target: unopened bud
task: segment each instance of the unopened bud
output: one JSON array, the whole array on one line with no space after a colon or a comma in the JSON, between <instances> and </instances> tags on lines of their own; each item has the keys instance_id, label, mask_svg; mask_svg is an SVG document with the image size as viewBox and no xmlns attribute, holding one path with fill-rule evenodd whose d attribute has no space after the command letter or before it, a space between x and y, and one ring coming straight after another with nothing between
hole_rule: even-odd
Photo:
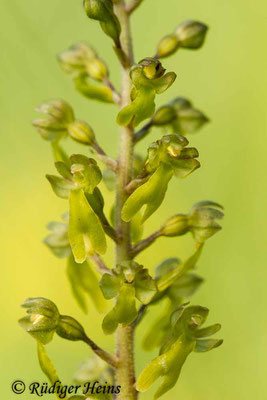
<instances>
[{"instance_id":1,"label":"unopened bud","mask_svg":"<svg viewBox=\"0 0 267 400\"><path fill-rule=\"evenodd\" d=\"M83 340L87 337L86 336L84 329L80 323L78 322L73 318L69 316L60 316L59 323L56 332L59 336L65 339L73 341L78 341Z\"/></svg>"},{"instance_id":2,"label":"unopened bud","mask_svg":"<svg viewBox=\"0 0 267 400\"><path fill-rule=\"evenodd\" d=\"M84 7L88 17L95 20L99 21L102 29L108 36L112 38L117 45L120 43L119 39L121 31L121 27L118 19L113 10L113 4L112 0L84 0Z\"/></svg>"},{"instance_id":3,"label":"unopened bud","mask_svg":"<svg viewBox=\"0 0 267 400\"><path fill-rule=\"evenodd\" d=\"M209 121L209 119L200 111L196 109L192 108L185 108L187 109L183 109L178 112L178 123L180 130L182 134L188 133L192 133L200 129L203 125Z\"/></svg>"},{"instance_id":4,"label":"unopened bud","mask_svg":"<svg viewBox=\"0 0 267 400\"><path fill-rule=\"evenodd\" d=\"M191 108L192 106L191 102L187 99L182 97L178 97L171 101L170 105L174 108L176 112L180 112L178 111L186 109L188 108Z\"/></svg>"},{"instance_id":5,"label":"unopened bud","mask_svg":"<svg viewBox=\"0 0 267 400\"><path fill-rule=\"evenodd\" d=\"M154 115L152 119L153 123L153 125L157 126L161 126L166 125L172 122L176 117L176 113L173 107L166 105L159 108Z\"/></svg>"},{"instance_id":6,"label":"unopened bud","mask_svg":"<svg viewBox=\"0 0 267 400\"><path fill-rule=\"evenodd\" d=\"M64 71L70 74L75 78L76 77L84 74L88 75L93 79L101 81L108 76L108 70L106 65L98 56L94 49L88 44L84 42L80 42L59 54L58 59Z\"/></svg>"},{"instance_id":7,"label":"unopened bud","mask_svg":"<svg viewBox=\"0 0 267 400\"><path fill-rule=\"evenodd\" d=\"M156 58L162 58L167 57L175 53L179 46L179 41L176 35L174 34L170 34L166 36L162 38L162 39L159 43L157 49Z\"/></svg>"},{"instance_id":8,"label":"unopened bud","mask_svg":"<svg viewBox=\"0 0 267 400\"><path fill-rule=\"evenodd\" d=\"M204 42L208 27L204 24L197 21L185 21L179 25L176 31L176 34L179 41L179 46L190 49L197 49L201 47Z\"/></svg>"},{"instance_id":9,"label":"unopened bud","mask_svg":"<svg viewBox=\"0 0 267 400\"><path fill-rule=\"evenodd\" d=\"M87 63L86 67L89 75L94 79L100 81L108 77L108 72L107 68L105 64L102 60L96 58Z\"/></svg>"},{"instance_id":10,"label":"unopened bud","mask_svg":"<svg viewBox=\"0 0 267 400\"><path fill-rule=\"evenodd\" d=\"M86 123L82 121L76 120L73 123L68 126L68 132L71 137L76 141L80 143L88 145L92 145L93 144L95 140L95 136L93 131L91 127Z\"/></svg>"},{"instance_id":11,"label":"unopened bud","mask_svg":"<svg viewBox=\"0 0 267 400\"><path fill-rule=\"evenodd\" d=\"M189 231L188 217L187 216L182 214L178 214L170 218L165 222L160 231L161 232L161 236L165 236L170 237L179 236L183 235Z\"/></svg>"}]
</instances>

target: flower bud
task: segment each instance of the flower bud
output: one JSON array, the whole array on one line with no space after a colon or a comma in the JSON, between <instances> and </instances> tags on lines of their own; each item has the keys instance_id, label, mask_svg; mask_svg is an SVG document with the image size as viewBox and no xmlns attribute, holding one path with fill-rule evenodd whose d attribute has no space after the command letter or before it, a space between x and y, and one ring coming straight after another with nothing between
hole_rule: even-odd
<instances>
[{"instance_id":1,"label":"flower bud","mask_svg":"<svg viewBox=\"0 0 267 400\"><path fill-rule=\"evenodd\" d=\"M140 63L138 64L143 66L143 72L146 77L147 78L151 80L152 79L156 79L164 75L166 69L164 69L161 63L157 59L148 57L138 62Z\"/></svg>"},{"instance_id":2,"label":"flower bud","mask_svg":"<svg viewBox=\"0 0 267 400\"><path fill-rule=\"evenodd\" d=\"M176 119L176 113L173 107L169 106L170 105L167 105L160 107L156 112L153 117L152 120L154 126L161 126L169 124L175 119Z\"/></svg>"},{"instance_id":3,"label":"flower bud","mask_svg":"<svg viewBox=\"0 0 267 400\"><path fill-rule=\"evenodd\" d=\"M102 29L107 35L113 39L117 46L121 43L119 39L121 31L121 27L118 19L113 10L113 4L112 0L84 0L84 7L88 17L95 20L99 21Z\"/></svg>"},{"instance_id":4,"label":"flower bud","mask_svg":"<svg viewBox=\"0 0 267 400\"><path fill-rule=\"evenodd\" d=\"M191 108L192 106L191 102L187 99L182 97L178 97L171 101L170 105L174 108L176 112L180 112L178 111L186 109L188 108Z\"/></svg>"},{"instance_id":5,"label":"flower bud","mask_svg":"<svg viewBox=\"0 0 267 400\"><path fill-rule=\"evenodd\" d=\"M95 140L95 136L93 131L91 127L86 123L82 121L76 120L68 126L68 132L71 137L76 141L82 144L91 145L93 144Z\"/></svg>"},{"instance_id":6,"label":"flower bud","mask_svg":"<svg viewBox=\"0 0 267 400\"><path fill-rule=\"evenodd\" d=\"M22 305L22 307L26 308L29 315L24 317L19 320L19 324L32 336L43 344L47 344L51 341L56 330L58 325L60 315L56 306L53 302L47 299L43 298L28 298Z\"/></svg>"},{"instance_id":7,"label":"flower bud","mask_svg":"<svg viewBox=\"0 0 267 400\"><path fill-rule=\"evenodd\" d=\"M176 31L176 34L179 42L179 46L189 49L197 49L201 47L204 42L208 27L204 24L197 21L185 21L179 25Z\"/></svg>"},{"instance_id":8,"label":"flower bud","mask_svg":"<svg viewBox=\"0 0 267 400\"><path fill-rule=\"evenodd\" d=\"M179 41L176 35L174 34L170 34L166 36L162 38L162 39L159 43L157 49L156 58L162 58L167 57L175 53L179 46Z\"/></svg>"},{"instance_id":9,"label":"flower bud","mask_svg":"<svg viewBox=\"0 0 267 400\"><path fill-rule=\"evenodd\" d=\"M189 231L188 216L182 214L178 214L170 218L165 222L160 231L161 235L162 236L173 237L177 236L181 236L185 234Z\"/></svg>"},{"instance_id":10,"label":"flower bud","mask_svg":"<svg viewBox=\"0 0 267 400\"><path fill-rule=\"evenodd\" d=\"M78 341L86 339L86 335L82 325L73 318L69 316L63 316L65 315L61 316L60 317L56 332L59 336L65 339L73 341Z\"/></svg>"},{"instance_id":11,"label":"flower bud","mask_svg":"<svg viewBox=\"0 0 267 400\"><path fill-rule=\"evenodd\" d=\"M66 134L66 130L68 125L74 121L74 113L70 105L64 101L59 99L55 99L36 107L36 111L45 114L44 117L36 119L32 122L44 139L52 141L57 139Z\"/></svg>"},{"instance_id":12,"label":"flower bud","mask_svg":"<svg viewBox=\"0 0 267 400\"><path fill-rule=\"evenodd\" d=\"M88 44L84 42L80 42L58 55L58 59L64 71L72 75L74 78L81 75L85 74L96 80L101 81L108 76L108 70L106 64L102 60L98 58L97 54L93 48Z\"/></svg>"},{"instance_id":13,"label":"flower bud","mask_svg":"<svg viewBox=\"0 0 267 400\"><path fill-rule=\"evenodd\" d=\"M209 120L202 112L194 108L186 108L180 110L177 115L178 119L178 124L180 131L182 134L193 133L201 128L204 124L208 122Z\"/></svg>"}]
</instances>

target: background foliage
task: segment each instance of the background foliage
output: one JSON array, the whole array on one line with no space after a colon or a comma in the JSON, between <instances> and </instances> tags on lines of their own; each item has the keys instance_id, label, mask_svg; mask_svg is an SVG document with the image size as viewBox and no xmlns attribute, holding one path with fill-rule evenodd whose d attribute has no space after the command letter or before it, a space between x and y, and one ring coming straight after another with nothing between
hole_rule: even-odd
<instances>
[{"instance_id":1,"label":"background foliage","mask_svg":"<svg viewBox=\"0 0 267 400\"><path fill-rule=\"evenodd\" d=\"M267 237L265 208L267 191L266 168L266 120L263 115L266 108L266 60L263 55L266 6L262 0L226 0L222 2L190 0L186 2L146 0L133 19L137 60L152 54L158 41L164 34L171 32L176 24L189 17L206 22L211 28L205 45L200 52L181 51L163 62L167 69L178 71L178 77L172 88L158 99L158 105L177 95L191 98L196 106L207 113L213 122L196 135L190 137L190 144L199 148L202 168L185 181L172 181L168 196L168 200L146 226L146 233L151 232L169 216L177 212L186 212L194 202L207 198L220 202L227 209L222 231L209 241L204 251L199 272L209 284L197 293L193 301L211 308L209 323L222 322L225 342L219 350L200 356L193 355L185 366L179 383L174 390L166 395L166 400L172 399L177 389L181 398L189 400L263 400L267 397L266 378L267 367L266 334L266 251L264 247ZM79 118L87 120L94 128L100 143L114 155L117 133L115 123L116 107L89 102L76 93L70 80L59 68L54 55L72 44L84 39L97 44L99 54L109 62L113 82L118 76L119 68L108 39L101 32L97 24L90 23L78 1L74 0L18 1L2 0L0 5L1 25L0 105L1 137L1 243L2 285L1 336L3 369L1 391L4 397L17 398L10 390L9 383L19 378L28 382L45 379L39 370L33 341L17 326L17 319L22 315L18 305L28 296L42 296L52 299L58 306L81 321L92 338L97 338L100 345L112 348L112 338L102 336L100 320L92 306L89 318L82 315L70 293L70 289L65 274L65 261L56 259L41 242L46 232L45 224L64 212L64 203L55 197L44 177L45 173L54 172L50 150L30 126L34 106L47 99L61 97L71 102ZM82 344L73 344L55 339L48 349L61 376L70 383L74 366L87 357L88 349ZM161 258L188 255L192 244L190 236L185 238L161 239L155 247L148 250L140 259L150 269L154 268L155 250ZM140 334L137 346L138 371L151 359L151 354L140 352ZM146 141L147 145L161 133L156 129ZM109 252L106 259L111 261L113 255ZM148 392L142 398L147 399L152 395ZM28 399L26 394L19 399Z\"/></svg>"}]
</instances>

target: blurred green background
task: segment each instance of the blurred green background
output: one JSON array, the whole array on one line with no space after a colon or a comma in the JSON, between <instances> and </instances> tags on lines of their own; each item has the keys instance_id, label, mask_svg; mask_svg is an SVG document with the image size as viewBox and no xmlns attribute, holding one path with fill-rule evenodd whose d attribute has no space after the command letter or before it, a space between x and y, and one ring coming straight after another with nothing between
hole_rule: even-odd
<instances>
[{"instance_id":1,"label":"blurred green background","mask_svg":"<svg viewBox=\"0 0 267 400\"><path fill-rule=\"evenodd\" d=\"M201 0L175 1L146 0L133 17L136 59L153 55L157 41L184 19L197 19L208 24L211 28L204 48L199 51L181 51L165 61L163 65L178 72L178 80L166 94L157 97L160 105L177 95L188 97L211 118L212 122L200 132L189 138L191 144L199 149L202 168L185 180L172 182L165 204L146 226L146 233L152 232L165 218L177 212L186 212L195 201L208 199L222 203L227 211L223 231L207 242L200 264L199 272L207 281L192 301L210 308L209 323L222 322L223 328L220 335L225 341L223 347L206 354L192 354L185 365L178 386L163 398L167 400L178 398L186 400L265 400L267 396L266 376L267 372L266 315L267 296L266 251L267 230L266 209L267 182L266 175L266 81L266 2L262 0ZM111 47L111 42L100 30L98 24L88 20L83 11L81 0L52 0L40 1L0 0L1 34L0 38L1 54L0 68L1 192L1 329L2 397L8 399L17 398L10 390L11 381L22 378L27 383L45 379L38 367L34 341L18 326L17 320L24 313L18 306L27 296L42 296L54 300L61 312L72 315L84 324L89 335L102 346L113 349L113 339L102 334L100 324L102 317L98 317L91 304L89 316L82 315L71 295L69 285L65 276L65 261L56 259L42 243L48 221L57 219L66 210L67 204L55 197L44 177L45 173L54 171L49 147L32 128L30 122L35 117L34 106L45 100L56 97L62 97L73 105L78 118L85 119L93 126L100 142L107 151L115 156L118 137L115 123L116 107L88 101L75 92L71 80L61 72L54 55L76 42L86 39L98 48L99 54L109 63L112 81L119 83L119 68ZM91 354L84 344L63 341L57 338L47 347L62 379L68 384L77 365ZM190 255L194 241L190 238L179 239L162 239L138 259L152 270L165 257ZM155 318L156 308L138 331L136 354L138 372L153 355L142 351L140 341L146 325ZM162 133L156 129L146 141L146 145ZM152 399L153 390L141 397L145 399ZM105 260L112 262L111 248ZM72 144L72 151L84 150ZM29 400L29 393L19 397ZM109 194L107 202L111 205L112 198ZM138 145L141 152L144 146Z\"/></svg>"}]
</instances>

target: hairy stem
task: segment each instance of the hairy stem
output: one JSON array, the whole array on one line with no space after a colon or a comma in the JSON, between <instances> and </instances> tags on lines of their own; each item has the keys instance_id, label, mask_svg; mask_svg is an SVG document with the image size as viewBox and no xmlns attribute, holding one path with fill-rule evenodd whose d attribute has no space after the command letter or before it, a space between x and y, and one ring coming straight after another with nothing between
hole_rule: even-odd
<instances>
[{"instance_id":1,"label":"hairy stem","mask_svg":"<svg viewBox=\"0 0 267 400\"><path fill-rule=\"evenodd\" d=\"M115 219L115 225L119 241L116 246L116 263L119 263L130 258L131 241L130 224L121 220L121 211L124 203L128 195L125 188L130 181L132 177L133 145L133 129L130 127L122 127L120 135L120 145L118 162ZM117 384L121 386L121 391L118 397L119 400L136 400L138 395L134 386L135 382L134 355L134 346L133 329L130 325L126 327L119 326L117 333L117 356L119 361L116 373ZM122 48L131 64L133 64L133 50L131 37L129 17L125 9L125 4L124 0L115 1L114 8L120 22L122 30L121 37L121 42ZM129 74L131 68L123 65L122 72L122 90L121 107L124 107L130 103L131 80Z\"/></svg>"}]
</instances>

